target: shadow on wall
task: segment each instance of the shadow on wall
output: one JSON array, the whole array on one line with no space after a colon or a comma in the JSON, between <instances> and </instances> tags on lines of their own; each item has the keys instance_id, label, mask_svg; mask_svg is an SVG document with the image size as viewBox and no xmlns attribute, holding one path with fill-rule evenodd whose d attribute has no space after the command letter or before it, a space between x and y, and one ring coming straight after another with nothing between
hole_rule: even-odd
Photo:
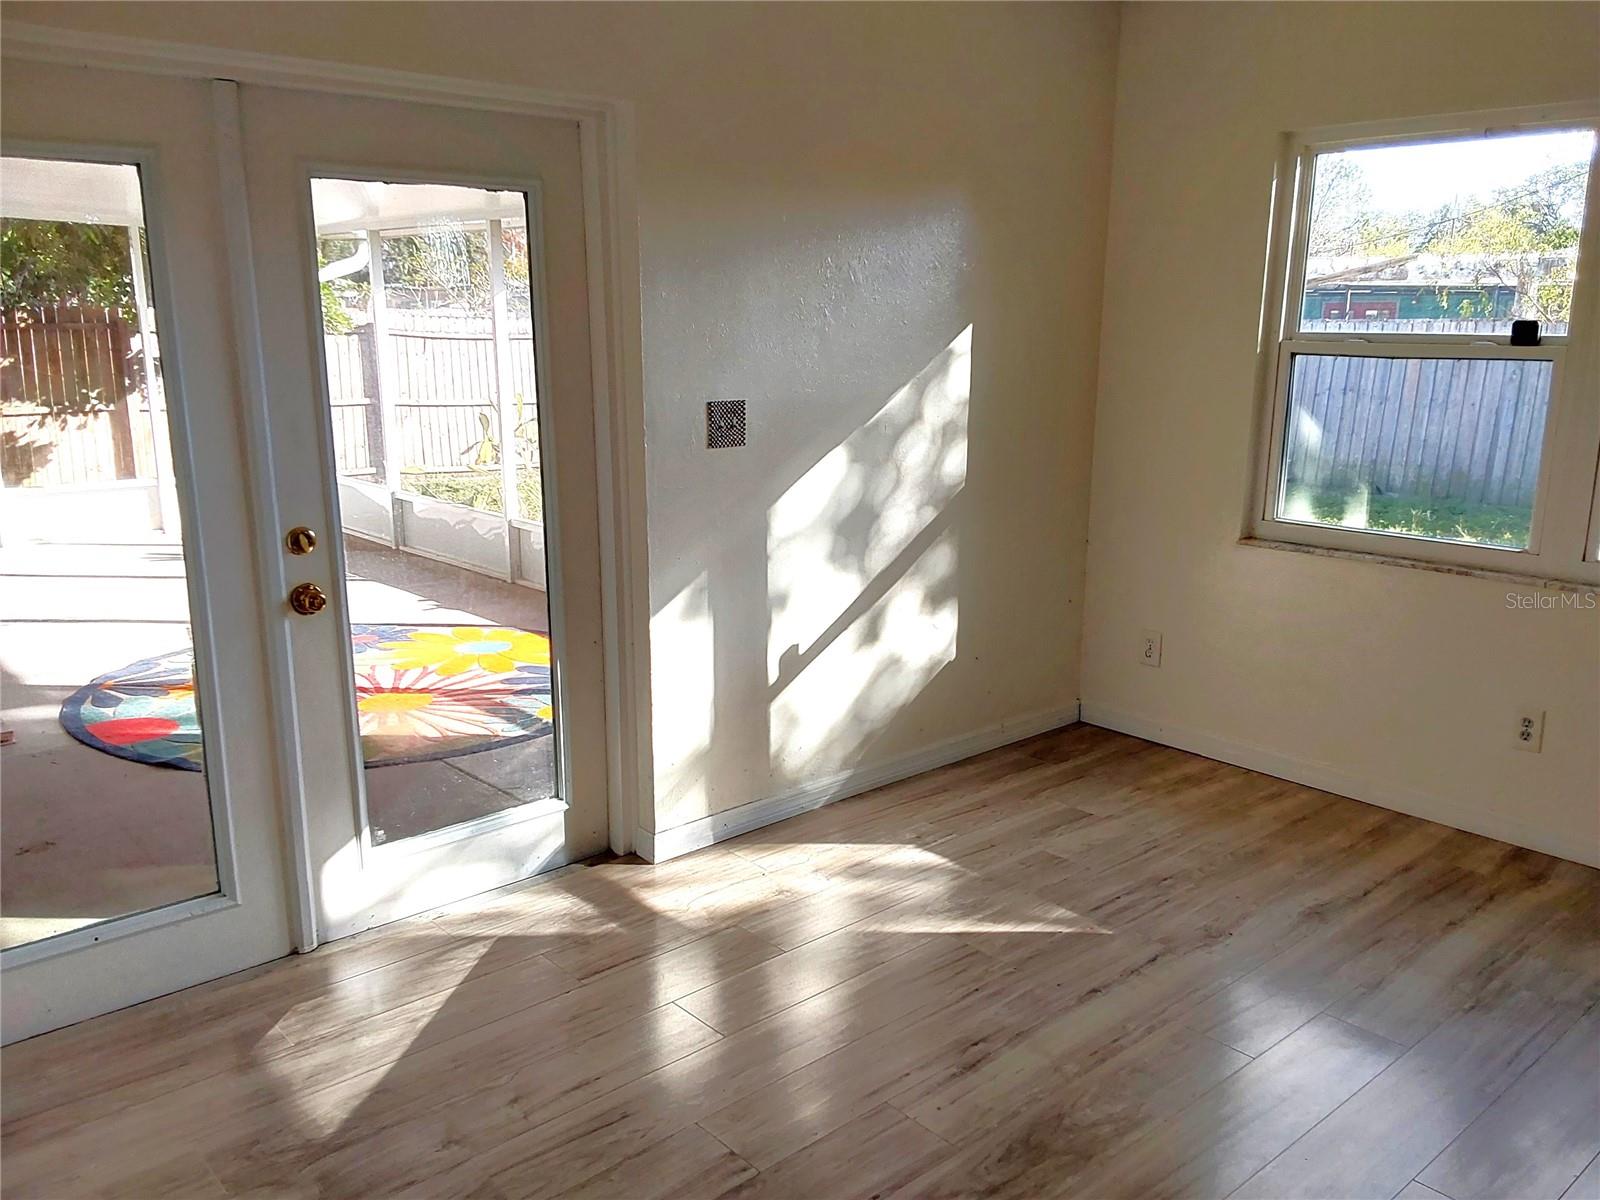
<instances>
[{"instance_id":1,"label":"shadow on wall","mask_svg":"<svg viewBox=\"0 0 1600 1200\"><path fill-rule=\"evenodd\" d=\"M770 507L768 526L769 652L783 646L769 667L771 679L772 762L780 787L819 767L836 770L856 761L884 727L955 657L958 627L956 512L967 471L967 423L971 384L972 326L967 327L873 416L797 481Z\"/></svg>"},{"instance_id":2,"label":"shadow on wall","mask_svg":"<svg viewBox=\"0 0 1600 1200\"><path fill-rule=\"evenodd\" d=\"M658 810L663 830L870 761L876 749L920 744L943 733L938 716L925 717L916 704L958 655L962 579L958 573L963 492L966 485L974 329L968 324L824 445L803 442L761 492L769 501L746 518L718 513L714 521L721 538L702 569L659 608L654 627L658 761ZM766 645L765 673L741 647ZM952 688L929 706L938 712L961 700ZM756 434L775 441L783 435L771 418ZM817 412L800 409L796 432ZM749 584L765 577L764 596Z\"/></svg>"}]
</instances>

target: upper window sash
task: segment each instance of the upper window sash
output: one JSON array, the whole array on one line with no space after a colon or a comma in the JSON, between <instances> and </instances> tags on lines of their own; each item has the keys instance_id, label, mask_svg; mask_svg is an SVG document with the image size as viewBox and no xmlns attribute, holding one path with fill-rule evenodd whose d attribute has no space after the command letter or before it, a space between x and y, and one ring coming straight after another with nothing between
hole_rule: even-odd
<instances>
[{"instance_id":1,"label":"upper window sash","mask_svg":"<svg viewBox=\"0 0 1600 1200\"><path fill-rule=\"evenodd\" d=\"M1503 120L1444 119L1437 123L1422 121L1397 122L1381 133L1327 131L1294 139L1291 150L1293 189L1279 327L1279 338L1404 345L1475 344L1510 345L1510 330L1433 331L1369 330L1354 331L1307 328L1304 310L1317 157L1322 154L1457 142L1480 142L1493 137L1511 137L1537 133L1594 132L1600 142L1600 111L1586 105L1564 105L1519 118L1516 114L1503 114ZM1584 207L1583 247L1592 243L1592 228L1600 214L1600 152L1591 154ZM1574 291L1585 267L1593 271L1592 256L1575 246ZM1542 344L1561 345L1571 341L1571 333L1540 332Z\"/></svg>"}]
</instances>

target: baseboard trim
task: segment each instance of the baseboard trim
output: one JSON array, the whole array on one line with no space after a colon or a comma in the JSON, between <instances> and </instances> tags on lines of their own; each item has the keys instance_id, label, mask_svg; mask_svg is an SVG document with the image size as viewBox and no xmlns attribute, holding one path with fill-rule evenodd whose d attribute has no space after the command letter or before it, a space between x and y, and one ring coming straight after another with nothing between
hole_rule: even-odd
<instances>
[{"instance_id":1,"label":"baseboard trim","mask_svg":"<svg viewBox=\"0 0 1600 1200\"><path fill-rule=\"evenodd\" d=\"M1329 764L1293 756L1165 722L1153 720L1093 702L1082 703L1081 718L1084 722L1198 754L1213 759L1459 829L1591 866L1600 867L1600 846L1582 844L1582 837L1571 837L1500 814L1459 807L1440 797L1355 775Z\"/></svg>"},{"instance_id":2,"label":"baseboard trim","mask_svg":"<svg viewBox=\"0 0 1600 1200\"><path fill-rule=\"evenodd\" d=\"M1078 721L1080 713L1078 704L1007 721L980 731L956 737L880 764L838 772L773 797L765 798L666 830L635 829L634 852L651 862L662 862L843 799L941 767Z\"/></svg>"},{"instance_id":3,"label":"baseboard trim","mask_svg":"<svg viewBox=\"0 0 1600 1200\"><path fill-rule=\"evenodd\" d=\"M631 853L651 863L661 861L656 857L654 832L635 825L633 836Z\"/></svg>"}]
</instances>

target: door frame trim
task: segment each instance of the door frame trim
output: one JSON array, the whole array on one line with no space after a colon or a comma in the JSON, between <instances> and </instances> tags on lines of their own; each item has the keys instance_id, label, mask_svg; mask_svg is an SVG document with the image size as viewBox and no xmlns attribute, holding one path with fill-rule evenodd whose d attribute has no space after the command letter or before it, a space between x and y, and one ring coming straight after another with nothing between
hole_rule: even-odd
<instances>
[{"instance_id":1,"label":"door frame trim","mask_svg":"<svg viewBox=\"0 0 1600 1200\"><path fill-rule=\"evenodd\" d=\"M601 544L602 627L604 631L608 820L611 849L628 854L653 800L653 752L650 734L650 654L638 208L633 104L622 99L321 60L73 30L15 21L7 23L4 55L17 59L243 83L557 118L575 122L579 129L589 299ZM260 449L254 430L249 435L252 460ZM277 529L257 532L276 546ZM296 936L307 930L302 918Z\"/></svg>"}]
</instances>

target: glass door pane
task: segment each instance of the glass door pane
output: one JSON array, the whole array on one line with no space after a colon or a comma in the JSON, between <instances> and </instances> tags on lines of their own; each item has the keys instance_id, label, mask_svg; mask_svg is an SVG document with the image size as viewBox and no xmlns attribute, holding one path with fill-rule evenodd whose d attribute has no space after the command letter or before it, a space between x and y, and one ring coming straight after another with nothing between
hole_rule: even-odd
<instances>
[{"instance_id":1,"label":"glass door pane","mask_svg":"<svg viewBox=\"0 0 1600 1200\"><path fill-rule=\"evenodd\" d=\"M311 182L318 260L325 386L341 517L357 717L372 843L382 845L552 798L558 793L551 635L547 594L527 199L520 191L315 177Z\"/></svg>"},{"instance_id":2,"label":"glass door pane","mask_svg":"<svg viewBox=\"0 0 1600 1200\"><path fill-rule=\"evenodd\" d=\"M0 166L0 467L4 488L0 496L0 765L4 779L0 948L14 948L81 927L215 893L219 884L190 621L188 571L162 380L157 314L151 299L140 172L134 164L6 156Z\"/></svg>"}]
</instances>

